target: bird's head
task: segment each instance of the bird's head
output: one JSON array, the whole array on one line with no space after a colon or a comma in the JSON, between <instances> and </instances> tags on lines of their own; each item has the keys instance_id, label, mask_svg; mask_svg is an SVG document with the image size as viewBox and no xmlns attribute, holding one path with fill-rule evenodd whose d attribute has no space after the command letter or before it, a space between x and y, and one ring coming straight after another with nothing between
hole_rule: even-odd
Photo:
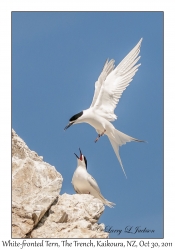
<instances>
[{"instance_id":1,"label":"bird's head","mask_svg":"<svg viewBox=\"0 0 175 250\"><path fill-rule=\"evenodd\" d=\"M83 111L82 111L78 113L73 116L69 119L69 123L68 124L64 129L65 130L75 123L75 124L81 122L82 114L83 116Z\"/></svg>"},{"instance_id":2,"label":"bird's head","mask_svg":"<svg viewBox=\"0 0 175 250\"><path fill-rule=\"evenodd\" d=\"M80 157L76 156L78 155L74 153L77 158L77 160L78 166L82 166L86 168L87 170L87 161L86 157L82 154L80 147L79 149L80 153Z\"/></svg>"}]
</instances>

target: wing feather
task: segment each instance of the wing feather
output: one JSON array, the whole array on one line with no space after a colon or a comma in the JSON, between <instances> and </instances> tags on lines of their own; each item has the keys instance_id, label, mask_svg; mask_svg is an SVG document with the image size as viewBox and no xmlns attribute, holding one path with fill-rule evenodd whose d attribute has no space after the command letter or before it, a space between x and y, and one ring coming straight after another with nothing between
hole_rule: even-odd
<instances>
[{"instance_id":1,"label":"wing feather","mask_svg":"<svg viewBox=\"0 0 175 250\"><path fill-rule=\"evenodd\" d=\"M101 87L103 83L106 79L106 78L110 73L111 72L112 72L115 66L114 63L115 62L112 58L109 62L108 60L108 58L105 63L101 73L98 79L95 83L95 89L93 99L91 105L91 107L93 107L96 101L100 91Z\"/></svg>"},{"instance_id":2,"label":"wing feather","mask_svg":"<svg viewBox=\"0 0 175 250\"><path fill-rule=\"evenodd\" d=\"M93 100L93 105L94 109L97 113L105 118L110 121L117 119L117 117L114 113L114 111L116 107L123 92L129 84L133 79L133 77L138 70L138 67L142 64L136 64L140 58L140 56L139 56L142 39L141 39L138 43L128 54L118 65L115 69L110 67L110 71L107 75L106 73L106 78L101 78L97 86L101 86L95 94L96 95L94 99ZM105 63L106 67L108 66Z\"/></svg>"},{"instance_id":3,"label":"wing feather","mask_svg":"<svg viewBox=\"0 0 175 250\"><path fill-rule=\"evenodd\" d=\"M96 191L100 193L100 189L95 179L94 179L89 173L87 178L89 183Z\"/></svg>"}]
</instances>

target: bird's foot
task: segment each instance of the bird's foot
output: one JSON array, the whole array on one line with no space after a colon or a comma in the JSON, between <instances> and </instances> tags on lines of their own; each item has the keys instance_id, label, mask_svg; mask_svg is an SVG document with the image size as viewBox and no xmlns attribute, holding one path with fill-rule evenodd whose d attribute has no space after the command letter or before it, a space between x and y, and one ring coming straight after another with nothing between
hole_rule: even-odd
<instances>
[{"instance_id":1,"label":"bird's foot","mask_svg":"<svg viewBox=\"0 0 175 250\"><path fill-rule=\"evenodd\" d=\"M106 129L102 132L101 136L103 136L106 131Z\"/></svg>"},{"instance_id":2,"label":"bird's foot","mask_svg":"<svg viewBox=\"0 0 175 250\"><path fill-rule=\"evenodd\" d=\"M100 136L99 134L98 137L95 139L95 143L99 140Z\"/></svg>"},{"instance_id":3,"label":"bird's foot","mask_svg":"<svg viewBox=\"0 0 175 250\"><path fill-rule=\"evenodd\" d=\"M95 141L95 143L98 141L101 136L103 136L106 131L106 129L100 134L98 134L98 136Z\"/></svg>"}]
</instances>

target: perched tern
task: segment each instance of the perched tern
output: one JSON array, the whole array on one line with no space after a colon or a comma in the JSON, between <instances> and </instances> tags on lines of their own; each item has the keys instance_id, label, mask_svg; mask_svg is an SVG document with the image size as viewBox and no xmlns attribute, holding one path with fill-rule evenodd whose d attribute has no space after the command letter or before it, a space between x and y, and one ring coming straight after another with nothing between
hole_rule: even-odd
<instances>
[{"instance_id":1,"label":"perched tern","mask_svg":"<svg viewBox=\"0 0 175 250\"><path fill-rule=\"evenodd\" d=\"M87 172L87 161L86 157L82 154L81 150L79 148L80 152L80 157L78 157L75 153L75 155L77 158L77 167L75 171L72 179L72 183L75 191L79 194L90 194L99 199L106 205L110 207L113 207L115 204L105 199L102 195L99 188L97 183L95 179Z\"/></svg>"},{"instance_id":2,"label":"perched tern","mask_svg":"<svg viewBox=\"0 0 175 250\"><path fill-rule=\"evenodd\" d=\"M98 136L95 142L103 135L106 134L108 137L119 161L122 169L125 175L126 176L119 153L119 146L121 146L127 142L135 141L138 142L145 142L134 138L121 132L114 127L111 122L117 119L117 117L114 113L114 109L115 109L123 92L132 80L133 77L141 64L136 64L140 58L139 54L142 40L141 38L138 43L119 64L115 67L113 59L107 60L100 75L98 79L95 83L95 90L92 102L90 108L82 111L76 114L70 118L69 123L64 129L65 130L71 126L71 125L85 122L89 124L94 127L98 134Z\"/></svg>"}]
</instances>

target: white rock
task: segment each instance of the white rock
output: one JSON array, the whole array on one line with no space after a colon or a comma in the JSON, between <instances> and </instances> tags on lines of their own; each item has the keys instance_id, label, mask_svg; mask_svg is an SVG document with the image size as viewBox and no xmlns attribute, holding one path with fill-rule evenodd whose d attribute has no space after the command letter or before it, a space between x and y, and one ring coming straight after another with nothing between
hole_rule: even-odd
<instances>
[{"instance_id":1,"label":"white rock","mask_svg":"<svg viewBox=\"0 0 175 250\"><path fill-rule=\"evenodd\" d=\"M104 224L99 225L96 223L100 216L104 210L104 206L101 201L88 194L78 194L72 195L64 194L59 196L58 202L56 204L52 205L49 211L48 216L44 216L38 225L31 233L31 238L108 238L108 233L104 232Z\"/></svg>"},{"instance_id":2,"label":"white rock","mask_svg":"<svg viewBox=\"0 0 175 250\"><path fill-rule=\"evenodd\" d=\"M54 167L43 161L43 157L39 156L36 152L30 150L22 139L12 129L12 237L15 238L108 238L108 233L104 232L105 224L97 224L98 220L104 210L104 206L101 201L88 194L78 194L72 195L64 194L59 196L63 178L60 173L58 173Z\"/></svg>"},{"instance_id":3,"label":"white rock","mask_svg":"<svg viewBox=\"0 0 175 250\"><path fill-rule=\"evenodd\" d=\"M12 133L12 236L16 238L25 237L33 228L37 224L47 211L58 196L62 185L62 178L61 174L57 172L55 168L47 163L42 161L40 157L35 152L30 150L22 139L13 130Z\"/></svg>"}]
</instances>

